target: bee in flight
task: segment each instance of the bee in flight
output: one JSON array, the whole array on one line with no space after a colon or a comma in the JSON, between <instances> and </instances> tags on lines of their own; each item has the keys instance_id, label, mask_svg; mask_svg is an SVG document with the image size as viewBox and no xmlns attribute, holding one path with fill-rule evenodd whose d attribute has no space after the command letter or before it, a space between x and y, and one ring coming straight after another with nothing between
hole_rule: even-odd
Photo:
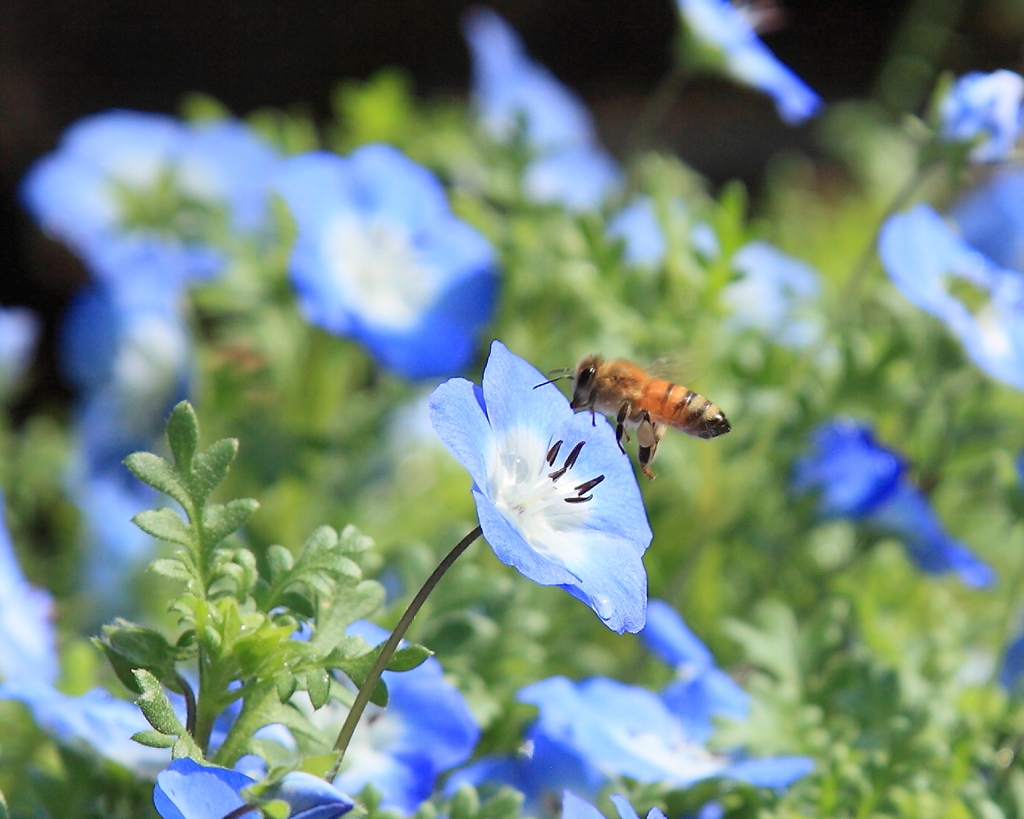
<instances>
[{"instance_id":1,"label":"bee in flight","mask_svg":"<svg viewBox=\"0 0 1024 819\"><path fill-rule=\"evenodd\" d=\"M684 386L651 375L641 367L622 359L606 361L595 355L586 355L576 366L573 377L574 389L570 406L574 409L589 409L592 415L596 412L615 417L617 440L621 450L627 428L636 430L639 463L642 473L652 480L655 476L649 466L654 457L659 442L670 427L700 438L710 439L729 432L731 427L720 408L705 397Z\"/></svg>"}]
</instances>

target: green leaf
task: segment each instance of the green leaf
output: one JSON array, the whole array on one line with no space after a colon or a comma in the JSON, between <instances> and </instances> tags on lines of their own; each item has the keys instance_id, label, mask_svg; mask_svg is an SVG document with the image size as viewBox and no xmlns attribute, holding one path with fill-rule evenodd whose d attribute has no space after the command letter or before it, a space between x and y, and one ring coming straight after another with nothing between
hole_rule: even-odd
<instances>
[{"instance_id":1,"label":"green leaf","mask_svg":"<svg viewBox=\"0 0 1024 819\"><path fill-rule=\"evenodd\" d=\"M135 515L132 520L138 527L148 534L158 539L183 546L190 549L196 548L192 531L176 512L169 508L143 511Z\"/></svg>"},{"instance_id":2,"label":"green leaf","mask_svg":"<svg viewBox=\"0 0 1024 819\"><path fill-rule=\"evenodd\" d=\"M187 563L179 558L173 557L171 558L159 558L151 563L149 569L156 573L172 579L181 581L186 583L196 578L195 574L191 572Z\"/></svg>"},{"instance_id":3,"label":"green leaf","mask_svg":"<svg viewBox=\"0 0 1024 819\"><path fill-rule=\"evenodd\" d=\"M167 735L159 731L153 730L146 730L135 733L131 737L132 740L144 746L156 748L169 748L174 746L177 741L175 737Z\"/></svg>"},{"instance_id":4,"label":"green leaf","mask_svg":"<svg viewBox=\"0 0 1024 819\"><path fill-rule=\"evenodd\" d=\"M193 508L191 494L180 478L173 465L165 459L152 453L146 452L137 452L129 455L124 462L128 469L141 481L176 500L187 512Z\"/></svg>"},{"instance_id":5,"label":"green leaf","mask_svg":"<svg viewBox=\"0 0 1024 819\"><path fill-rule=\"evenodd\" d=\"M171 759L189 758L199 763L206 763L201 750L190 735L186 733L177 740L172 747Z\"/></svg>"},{"instance_id":6,"label":"green leaf","mask_svg":"<svg viewBox=\"0 0 1024 819\"><path fill-rule=\"evenodd\" d=\"M357 554L371 549L375 544L372 538L364 534L354 524L348 524L342 531L339 540L338 547L340 552L346 554Z\"/></svg>"},{"instance_id":7,"label":"green leaf","mask_svg":"<svg viewBox=\"0 0 1024 819\"><path fill-rule=\"evenodd\" d=\"M205 450L194 457L191 471L189 475L189 486L193 500L197 508L204 504L212 491L224 478L238 451L238 440L229 438L216 441Z\"/></svg>"},{"instance_id":8,"label":"green leaf","mask_svg":"<svg viewBox=\"0 0 1024 819\"><path fill-rule=\"evenodd\" d=\"M489 799L485 802L478 814L478 819L513 819L520 815L524 798L523 794L510 787L503 786Z\"/></svg>"},{"instance_id":9,"label":"green leaf","mask_svg":"<svg viewBox=\"0 0 1024 819\"><path fill-rule=\"evenodd\" d=\"M130 690L137 694L143 693L137 682L134 672L139 669L146 669L165 685L177 688L176 663L188 658L193 652L170 645L161 633L121 619L117 619L114 623L103 627L101 636L94 639L94 643L102 650L121 682Z\"/></svg>"},{"instance_id":10,"label":"green leaf","mask_svg":"<svg viewBox=\"0 0 1024 819\"><path fill-rule=\"evenodd\" d=\"M2 791L0 791L0 819L9 819L9 812L6 799Z\"/></svg>"},{"instance_id":11,"label":"green leaf","mask_svg":"<svg viewBox=\"0 0 1024 819\"><path fill-rule=\"evenodd\" d=\"M419 645L412 645L398 649L392 657L387 666L388 671L402 672L411 670L419 666L434 654L431 650Z\"/></svg>"},{"instance_id":12,"label":"green leaf","mask_svg":"<svg viewBox=\"0 0 1024 819\"><path fill-rule=\"evenodd\" d=\"M329 699L331 683L331 678L328 672L324 669L314 670L307 671L305 675L306 689L312 705L314 709L318 709L324 706Z\"/></svg>"},{"instance_id":13,"label":"green leaf","mask_svg":"<svg viewBox=\"0 0 1024 819\"><path fill-rule=\"evenodd\" d=\"M173 409L167 424L167 438L176 463L181 472L188 474L191 469L192 461L199 441L199 429L198 420L192 406L186 401L181 401Z\"/></svg>"},{"instance_id":14,"label":"green leaf","mask_svg":"<svg viewBox=\"0 0 1024 819\"><path fill-rule=\"evenodd\" d=\"M294 564L294 557L288 549L278 544L274 544L267 548L266 556L268 565L270 570L270 579L272 583L277 583L290 572Z\"/></svg>"},{"instance_id":15,"label":"green leaf","mask_svg":"<svg viewBox=\"0 0 1024 819\"><path fill-rule=\"evenodd\" d=\"M225 504L214 504L206 506L202 513L205 541L204 546L209 549L240 528L249 520L260 504L253 499L246 498L233 500Z\"/></svg>"},{"instance_id":16,"label":"green leaf","mask_svg":"<svg viewBox=\"0 0 1024 819\"><path fill-rule=\"evenodd\" d=\"M136 669L133 673L141 694L136 701L148 721L156 730L168 735L180 737L188 733L175 714L168 698L156 677L145 669Z\"/></svg>"},{"instance_id":17,"label":"green leaf","mask_svg":"<svg viewBox=\"0 0 1024 819\"><path fill-rule=\"evenodd\" d=\"M459 786L450 803L449 812L450 819L475 819L480 808L479 798L474 787L464 784Z\"/></svg>"},{"instance_id":18,"label":"green leaf","mask_svg":"<svg viewBox=\"0 0 1024 819\"><path fill-rule=\"evenodd\" d=\"M334 600L321 609L317 617L316 630L310 643L323 652L332 651L346 635L345 631L350 624L358 620L367 618L378 610L384 602L385 594L384 587L376 581L366 580L354 586L340 589Z\"/></svg>"}]
</instances>

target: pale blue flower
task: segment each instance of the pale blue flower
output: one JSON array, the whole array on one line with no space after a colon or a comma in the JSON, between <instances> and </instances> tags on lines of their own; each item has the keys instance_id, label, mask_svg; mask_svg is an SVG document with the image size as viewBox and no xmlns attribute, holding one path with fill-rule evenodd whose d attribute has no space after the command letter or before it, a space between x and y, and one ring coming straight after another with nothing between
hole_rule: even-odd
<instances>
[{"instance_id":1,"label":"pale blue flower","mask_svg":"<svg viewBox=\"0 0 1024 819\"><path fill-rule=\"evenodd\" d=\"M996 575L991 568L972 554L966 546L950 537L924 495L905 473L905 465L898 455L877 443L868 427L849 419L837 419L821 425L814 434L812 451L796 461L792 486L798 492L818 491L819 513L825 517L844 517L862 521L873 528L901 539L913 560L922 571L934 574L954 571L967 586L984 587L995 583Z\"/></svg>"},{"instance_id":2,"label":"pale blue flower","mask_svg":"<svg viewBox=\"0 0 1024 819\"><path fill-rule=\"evenodd\" d=\"M735 252L730 263L740 276L725 286L720 293L721 302L730 312L725 325L735 330L753 330L780 345L798 349L809 347L821 339L822 323L817 309L818 275L812 267L784 253L765 241L756 240L748 243Z\"/></svg>"},{"instance_id":3,"label":"pale blue flower","mask_svg":"<svg viewBox=\"0 0 1024 819\"><path fill-rule=\"evenodd\" d=\"M677 4L689 34L702 48L715 54L725 74L733 79L766 93L773 99L780 117L790 125L796 125L819 112L823 104L821 98L792 71L778 60L756 35L747 13L726 0L677 0Z\"/></svg>"},{"instance_id":4,"label":"pale blue flower","mask_svg":"<svg viewBox=\"0 0 1024 819\"><path fill-rule=\"evenodd\" d=\"M152 729L137 705L131 702L114 698L107 691L97 688L77 697L66 695L47 684L31 679L11 679L0 686L0 699L20 700L30 709L37 724L60 744L81 752L107 759L142 777L153 778L169 761L170 749L148 747L132 741L132 734Z\"/></svg>"},{"instance_id":5,"label":"pale blue flower","mask_svg":"<svg viewBox=\"0 0 1024 819\"><path fill-rule=\"evenodd\" d=\"M687 734L681 722L656 694L601 677L575 684L563 677L554 677L524 688L518 695L518 700L539 706L538 723L545 734L575 752L608 776L625 776L643 783L661 783L671 787L683 788L705 779L722 778L734 779L765 787L784 787L813 769L813 761L805 757L784 757L753 760L739 760L711 752Z\"/></svg>"},{"instance_id":6,"label":"pale blue flower","mask_svg":"<svg viewBox=\"0 0 1024 819\"><path fill-rule=\"evenodd\" d=\"M604 815L591 804L568 789L564 791L562 806L562 819L605 819ZM618 812L620 819L639 819L638 815L626 798L616 793L610 797ZM648 812L647 819L665 819L665 815L659 808L655 807Z\"/></svg>"},{"instance_id":7,"label":"pale blue flower","mask_svg":"<svg viewBox=\"0 0 1024 819\"><path fill-rule=\"evenodd\" d=\"M247 786L255 784L255 780L239 772L213 766L206 766L187 758L175 760L158 775L153 798L154 805L162 819L222 819L246 804L240 793ZM354 808L354 800L323 780L305 772L295 771L288 773L263 796L272 799L281 799L289 804L289 819L336 819Z\"/></svg>"},{"instance_id":8,"label":"pale blue flower","mask_svg":"<svg viewBox=\"0 0 1024 819\"><path fill-rule=\"evenodd\" d=\"M0 397L9 393L18 383L30 365L41 330L41 323L35 312L23 307L0 307Z\"/></svg>"},{"instance_id":9,"label":"pale blue flower","mask_svg":"<svg viewBox=\"0 0 1024 819\"><path fill-rule=\"evenodd\" d=\"M1024 273L1024 167L1011 166L999 170L986 181L963 196L949 212L949 216L956 224L964 240L972 247L980 251L999 267Z\"/></svg>"},{"instance_id":10,"label":"pale blue flower","mask_svg":"<svg viewBox=\"0 0 1024 819\"><path fill-rule=\"evenodd\" d=\"M472 59L473 77L473 98L483 129L496 139L507 142L520 135L535 157L524 172L523 189L536 202L558 204L575 211L597 208L611 191L621 185L622 175L616 163L599 144L591 116L577 95L557 80L550 71L530 58L516 32L497 14L488 8L474 7L465 16L464 31Z\"/></svg>"},{"instance_id":11,"label":"pale blue flower","mask_svg":"<svg viewBox=\"0 0 1024 819\"><path fill-rule=\"evenodd\" d=\"M299 232L289 264L302 311L311 322L329 331L357 339L385 366L412 379L451 374L467 366L475 351L478 335L493 313L496 295L495 252L483 236L451 213L442 186L432 173L387 145L366 145L345 158L319 151L291 158L282 164L276 185L295 217Z\"/></svg>"},{"instance_id":12,"label":"pale blue flower","mask_svg":"<svg viewBox=\"0 0 1024 819\"><path fill-rule=\"evenodd\" d=\"M647 623L639 635L644 644L664 661L675 669L677 678L662 691L661 696L668 707L681 721L685 734L697 742L707 742L714 730L713 716L727 716L737 719L745 718L749 709L749 697L731 678L717 667L711 653L669 604L661 600L651 600L648 604Z\"/></svg>"},{"instance_id":13,"label":"pale blue flower","mask_svg":"<svg viewBox=\"0 0 1024 819\"><path fill-rule=\"evenodd\" d=\"M920 205L907 212L893 215L884 224L879 237L879 255L892 281L912 303L941 319L959 340L972 360L989 374L1019 389L1024 389L1024 274L1000 268L953 231L937 213L926 205ZM966 285L980 296L968 304L950 290L953 283Z\"/></svg>"},{"instance_id":14,"label":"pale blue flower","mask_svg":"<svg viewBox=\"0 0 1024 819\"><path fill-rule=\"evenodd\" d=\"M1024 673L1024 633L1021 633L1008 644L1004 651L1003 659L998 678L1000 684L1007 690L1013 690Z\"/></svg>"},{"instance_id":15,"label":"pale blue flower","mask_svg":"<svg viewBox=\"0 0 1024 819\"><path fill-rule=\"evenodd\" d=\"M964 75L957 80L940 102L939 110L941 138L949 142L972 144L970 159L980 162L994 162L1007 158L1019 137L1022 125L1022 99L1024 95L1024 78L1012 71L998 70L990 73L972 72Z\"/></svg>"},{"instance_id":16,"label":"pale blue flower","mask_svg":"<svg viewBox=\"0 0 1024 819\"><path fill-rule=\"evenodd\" d=\"M667 249L664 228L660 221L652 197L644 195L637 197L609 221L606 234L613 239L621 239L624 243L624 258L627 263L642 267L657 267L664 262ZM720 247L714 230L707 222L699 221L691 225L689 238L692 249L706 259L717 258L720 254ZM672 216L686 219L686 205L681 199L673 198L669 203L669 211Z\"/></svg>"},{"instance_id":17,"label":"pale blue flower","mask_svg":"<svg viewBox=\"0 0 1024 819\"><path fill-rule=\"evenodd\" d=\"M464 379L452 379L437 388L431 398L431 420L441 440L474 479L472 489L483 534L499 559L541 585L558 585L589 605L606 625L617 632L636 631L643 627L646 604L646 575L641 558L652 537L633 470L616 443L613 429L604 419L573 412L561 391L553 384L533 389L548 379L495 340L484 372L482 388Z\"/></svg>"},{"instance_id":18,"label":"pale blue flower","mask_svg":"<svg viewBox=\"0 0 1024 819\"><path fill-rule=\"evenodd\" d=\"M442 667L436 659L428 658L423 664L408 672L384 672L382 678L388 687L389 699L385 709L370 705L358 724L346 755L345 765L333 783L346 792L358 793L369 783L382 793L382 806L410 814L432 794L438 777L445 771L466 762L476 745L480 732L469 708L459 691L444 679ZM328 734L337 734L348 711L337 700L310 715L310 719ZM358 622L349 626L346 633L361 637L374 646L384 643L389 632L370 623Z\"/></svg>"},{"instance_id":19,"label":"pale blue flower","mask_svg":"<svg viewBox=\"0 0 1024 819\"><path fill-rule=\"evenodd\" d=\"M57 677L59 668L55 630L52 622L53 612L53 601L50 594L29 584L22 574L7 528L2 494L0 497L0 679L44 686L53 683Z\"/></svg>"}]
</instances>

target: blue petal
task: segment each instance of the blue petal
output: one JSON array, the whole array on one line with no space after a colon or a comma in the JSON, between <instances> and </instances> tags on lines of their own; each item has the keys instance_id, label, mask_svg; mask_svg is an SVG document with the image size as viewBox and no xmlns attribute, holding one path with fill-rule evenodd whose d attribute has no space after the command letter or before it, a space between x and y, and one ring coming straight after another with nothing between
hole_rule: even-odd
<instances>
[{"instance_id":1,"label":"blue petal","mask_svg":"<svg viewBox=\"0 0 1024 819\"><path fill-rule=\"evenodd\" d=\"M16 384L28 368L42 328L41 322L34 312L26 308L18 307L5 308L0 305L0 397Z\"/></svg>"},{"instance_id":2,"label":"blue petal","mask_svg":"<svg viewBox=\"0 0 1024 819\"><path fill-rule=\"evenodd\" d=\"M188 758L174 760L158 777L153 797L154 805L162 819L209 819L226 816L246 803L238 792L255 781L237 772L211 766L204 766Z\"/></svg>"},{"instance_id":3,"label":"blue petal","mask_svg":"<svg viewBox=\"0 0 1024 819\"><path fill-rule=\"evenodd\" d=\"M483 393L488 419L496 437L521 427L551 432L559 425L572 418L573 414L568 402L554 384L536 388L549 379L529 363L512 353L499 341L493 341L482 379Z\"/></svg>"},{"instance_id":4,"label":"blue petal","mask_svg":"<svg viewBox=\"0 0 1024 819\"><path fill-rule=\"evenodd\" d=\"M756 786L777 788L786 787L794 781L810 773L814 767L814 761L806 757L777 757L736 762L725 768L722 775L752 784Z\"/></svg>"},{"instance_id":5,"label":"blue petal","mask_svg":"<svg viewBox=\"0 0 1024 819\"><path fill-rule=\"evenodd\" d=\"M648 602L646 626L639 634L645 646L666 663L673 666L684 664L700 669L713 665L714 661L710 652L698 637L692 632L679 615L666 601L655 599Z\"/></svg>"},{"instance_id":6,"label":"blue petal","mask_svg":"<svg viewBox=\"0 0 1024 819\"><path fill-rule=\"evenodd\" d=\"M522 183L525 194L536 203L561 205L572 213L598 209L613 191L620 187L623 180L622 173L617 164L604 150L596 146L581 146L545 154L531 162L525 170Z\"/></svg>"},{"instance_id":7,"label":"blue petal","mask_svg":"<svg viewBox=\"0 0 1024 819\"><path fill-rule=\"evenodd\" d=\"M993 162L1005 159L1012 150L1021 131L1022 121L1021 103L1024 96L1024 78L1012 71L998 70L990 73L971 72L960 77L940 103L939 111L941 136L947 141L961 143L976 143L969 154L977 162Z\"/></svg>"},{"instance_id":8,"label":"blue petal","mask_svg":"<svg viewBox=\"0 0 1024 819\"><path fill-rule=\"evenodd\" d=\"M663 690L661 696L668 708L679 718L684 734L697 742L705 742L713 735L714 727L712 716L727 716L740 720L748 714L750 702L749 697L727 674L716 668L709 668L693 679L672 683Z\"/></svg>"},{"instance_id":9,"label":"blue petal","mask_svg":"<svg viewBox=\"0 0 1024 819\"><path fill-rule=\"evenodd\" d=\"M631 264L655 267L663 262L666 250L664 233L655 211L653 200L648 196L643 196L636 199L608 222L607 232L610 237L622 239L625 243L624 256L626 261Z\"/></svg>"},{"instance_id":10,"label":"blue petal","mask_svg":"<svg viewBox=\"0 0 1024 819\"><path fill-rule=\"evenodd\" d=\"M1004 269L1024 272L1024 168L1010 166L1000 170L985 183L964 195L951 210L949 215L956 222L965 241Z\"/></svg>"},{"instance_id":11,"label":"blue petal","mask_svg":"<svg viewBox=\"0 0 1024 819\"><path fill-rule=\"evenodd\" d=\"M486 487L488 479L487 468L488 453L493 444L493 433L485 412L482 389L463 378L453 378L438 386L431 395L429 403L431 424L444 445L448 450L469 473L475 485Z\"/></svg>"},{"instance_id":12,"label":"blue petal","mask_svg":"<svg viewBox=\"0 0 1024 819\"><path fill-rule=\"evenodd\" d=\"M571 790L564 790L562 805L562 819L605 819L602 813L595 807L586 801L576 796ZM632 815L633 819L636 819L635 811Z\"/></svg>"},{"instance_id":13,"label":"blue petal","mask_svg":"<svg viewBox=\"0 0 1024 819\"><path fill-rule=\"evenodd\" d=\"M1024 632L1007 645L1004 653L1003 662L999 674L999 682L1005 689L1012 690L1024 671Z\"/></svg>"},{"instance_id":14,"label":"blue petal","mask_svg":"<svg viewBox=\"0 0 1024 819\"><path fill-rule=\"evenodd\" d=\"M285 800L290 806L289 819L336 819L350 811L354 806L354 801L348 796L322 779L311 774L299 771L292 771L285 775L273 791L273 798Z\"/></svg>"}]
</instances>

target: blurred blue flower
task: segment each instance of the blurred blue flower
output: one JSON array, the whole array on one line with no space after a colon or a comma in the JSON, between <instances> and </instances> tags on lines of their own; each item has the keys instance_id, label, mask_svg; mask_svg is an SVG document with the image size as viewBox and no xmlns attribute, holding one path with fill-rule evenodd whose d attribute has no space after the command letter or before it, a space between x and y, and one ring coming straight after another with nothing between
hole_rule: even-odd
<instances>
[{"instance_id":1,"label":"blurred blue flower","mask_svg":"<svg viewBox=\"0 0 1024 819\"><path fill-rule=\"evenodd\" d=\"M158 775L153 797L154 805L162 819L221 819L246 804L239 793L247 786L255 784L255 780L239 772L213 766L205 766L187 758L175 759ZM263 795L268 798L285 800L290 806L289 819L336 819L350 811L355 806L352 799L323 780L305 772L290 772L276 785Z\"/></svg>"},{"instance_id":2,"label":"blurred blue flower","mask_svg":"<svg viewBox=\"0 0 1024 819\"><path fill-rule=\"evenodd\" d=\"M0 398L10 393L17 385L31 363L32 358L41 329L41 322L35 313L24 307L0 307Z\"/></svg>"},{"instance_id":3,"label":"blurred blue flower","mask_svg":"<svg viewBox=\"0 0 1024 819\"><path fill-rule=\"evenodd\" d=\"M345 158L319 151L291 158L283 163L275 185L286 201L299 227L291 261L291 274L303 312L311 322L333 333L357 338L385 366L412 379L448 375L466 366L473 356L479 332L493 314L496 295L495 252L484 237L450 212L442 185L429 171L387 145L366 145Z\"/></svg>"},{"instance_id":4,"label":"blurred blue flower","mask_svg":"<svg viewBox=\"0 0 1024 819\"><path fill-rule=\"evenodd\" d=\"M36 685L49 685L57 678L59 668L55 630L52 622L53 600L48 592L31 586L23 577L6 525L3 496L0 494L0 679Z\"/></svg>"},{"instance_id":5,"label":"blurred blue flower","mask_svg":"<svg viewBox=\"0 0 1024 819\"><path fill-rule=\"evenodd\" d=\"M753 329L779 345L799 349L814 345L822 335L822 322L817 310L818 274L812 267L782 252L767 242L755 240L741 247L732 257L731 265L739 274L739 278L726 285L720 293L721 302L731 313L725 324L735 330Z\"/></svg>"},{"instance_id":6,"label":"blurred blue flower","mask_svg":"<svg viewBox=\"0 0 1024 819\"><path fill-rule=\"evenodd\" d=\"M1005 269L1024 273L1024 168L1011 166L999 170L985 182L962 197L950 211L949 216L956 223L965 241L972 247L980 251L997 265Z\"/></svg>"},{"instance_id":7,"label":"blurred blue flower","mask_svg":"<svg viewBox=\"0 0 1024 819\"><path fill-rule=\"evenodd\" d=\"M912 303L941 319L958 338L973 361L992 376L1020 389L1024 389L1024 274L998 267L954 232L938 214L927 205L920 205L907 212L895 214L886 221L880 233L878 249L880 257L892 281ZM973 291L970 305L952 290L952 285Z\"/></svg>"},{"instance_id":8,"label":"blurred blue flower","mask_svg":"<svg viewBox=\"0 0 1024 819\"><path fill-rule=\"evenodd\" d=\"M444 679L442 667L436 659L431 658L409 672L384 672L383 679L388 688L389 698L387 708L370 705L358 725L346 755L345 765L333 783L349 793L358 793L369 783L383 794L382 806L410 814L433 793L436 780L441 773L466 761L476 746L480 732L467 704L458 690ZM310 716L311 720L328 733L337 733L348 711L338 701L333 701ZM375 647L387 639L389 632L367 621L350 625L346 633L361 637Z\"/></svg>"},{"instance_id":9,"label":"blurred blue flower","mask_svg":"<svg viewBox=\"0 0 1024 819\"><path fill-rule=\"evenodd\" d=\"M547 69L530 58L516 32L497 14L488 8L476 7L469 10L464 19L464 33L471 53L473 76L473 99L483 128L495 139L507 142L519 135L536 156L525 171L524 191L537 202L560 204L572 210L579 211L598 207L607 195L621 183L622 175L617 165L598 143L592 119L582 101Z\"/></svg>"},{"instance_id":10,"label":"blurred blue flower","mask_svg":"<svg viewBox=\"0 0 1024 819\"><path fill-rule=\"evenodd\" d=\"M536 724L527 729L523 745L514 756L487 756L454 772L449 778L444 792L451 796L462 783L478 786L488 783L507 785L524 794L523 814L529 816L553 815L557 813L558 798L567 787L589 798L594 798L607 777L578 754L546 736Z\"/></svg>"},{"instance_id":11,"label":"blurred blue flower","mask_svg":"<svg viewBox=\"0 0 1024 819\"><path fill-rule=\"evenodd\" d=\"M667 249L664 228L656 212L654 200L649 196L643 195L636 198L608 222L607 233L609 237L624 240L624 257L627 263L643 267L657 267L663 263ZM717 235L707 222L695 222L690 229L690 246L705 259L715 259L720 253ZM673 198L668 205L671 216L686 217L686 205L681 199Z\"/></svg>"},{"instance_id":12,"label":"blurred blue flower","mask_svg":"<svg viewBox=\"0 0 1024 819\"><path fill-rule=\"evenodd\" d=\"M993 162L1005 159L1013 149L1024 123L1021 106L1024 95L1024 78L1012 71L997 70L990 73L970 72L957 80L939 103L940 135L945 141L972 145L969 158L978 162Z\"/></svg>"},{"instance_id":13,"label":"blurred blue flower","mask_svg":"<svg viewBox=\"0 0 1024 819\"><path fill-rule=\"evenodd\" d=\"M574 752L608 776L625 776L643 783L663 783L675 787L687 787L701 780L712 778L734 779L765 787L784 787L813 769L813 761L805 757L783 757L752 760L740 760L713 753L686 734L682 724L659 697L648 691L601 677L575 684L563 677L553 677L527 687L519 692L518 699L539 706L538 724L545 734Z\"/></svg>"},{"instance_id":14,"label":"blurred blue flower","mask_svg":"<svg viewBox=\"0 0 1024 819\"><path fill-rule=\"evenodd\" d=\"M106 690L96 688L80 696L68 696L37 679L10 679L0 686L0 699L20 700L30 709L37 724L60 744L81 753L95 754L113 762L142 777L152 778L169 762L170 749L148 747L132 741L132 735L152 728L134 703L112 697Z\"/></svg>"},{"instance_id":15,"label":"blurred blue flower","mask_svg":"<svg viewBox=\"0 0 1024 819\"><path fill-rule=\"evenodd\" d=\"M1016 686L1024 671L1024 631L1006 646L998 678L1000 685L1011 692Z\"/></svg>"},{"instance_id":16,"label":"blurred blue flower","mask_svg":"<svg viewBox=\"0 0 1024 819\"><path fill-rule=\"evenodd\" d=\"M566 789L563 794L562 807L562 819L605 819L604 815L591 804L578 796L570 790ZM618 812L620 819L639 819L638 815L626 798L616 793L610 797ZM658 807L653 807L647 815L647 819L665 819L665 815Z\"/></svg>"},{"instance_id":17,"label":"blurred blue flower","mask_svg":"<svg viewBox=\"0 0 1024 819\"><path fill-rule=\"evenodd\" d=\"M877 443L868 427L850 419L836 419L820 426L814 433L811 452L799 458L794 467L793 487L798 493L817 491L819 512L823 517L845 517L860 521L880 531L900 538L917 566L924 572L936 574L954 570L966 585L983 588L995 582L996 576L992 569L973 555L965 546L948 535L923 493L905 474L905 466L899 456Z\"/></svg>"},{"instance_id":18,"label":"blurred blue flower","mask_svg":"<svg viewBox=\"0 0 1024 819\"><path fill-rule=\"evenodd\" d=\"M661 600L651 600L648 604L646 625L639 635L644 644L665 662L676 669L677 681L670 683L660 694L667 707L680 719L685 735L697 742L707 742L714 730L713 716L727 716L739 719L745 718L749 710L749 697L729 676L716 667L712 654L669 604Z\"/></svg>"},{"instance_id":19,"label":"blurred blue flower","mask_svg":"<svg viewBox=\"0 0 1024 819\"><path fill-rule=\"evenodd\" d=\"M452 379L436 388L431 398L431 421L443 443L474 479L472 489L483 534L500 560L541 585L558 585L590 606L606 625L617 632L636 631L643 627L646 608L646 575L641 558L652 537L633 470L616 443L611 426L604 420L572 411L563 394L554 385L533 389L548 379L495 340L484 372L482 388L464 379Z\"/></svg>"},{"instance_id":20,"label":"blurred blue flower","mask_svg":"<svg viewBox=\"0 0 1024 819\"><path fill-rule=\"evenodd\" d=\"M821 98L792 71L778 60L775 56L758 38L751 22L751 7L738 7L725 0L676 0L688 33L702 49L712 54L712 62L720 65L725 74L733 79L766 93L773 99L780 117L789 125L796 125L819 112L823 104Z\"/></svg>"},{"instance_id":21,"label":"blurred blue flower","mask_svg":"<svg viewBox=\"0 0 1024 819\"><path fill-rule=\"evenodd\" d=\"M146 241L171 254L182 264L181 278L200 277L211 273L212 212L224 208L233 227L246 231L258 226L267 212L270 177L277 160L274 150L246 126L232 121L188 125L172 117L127 110L112 110L80 119L65 132L56 151L36 161L21 184L22 202L44 230L71 246L94 272L121 241ZM223 265L219 254L213 271Z\"/></svg>"}]
</instances>

